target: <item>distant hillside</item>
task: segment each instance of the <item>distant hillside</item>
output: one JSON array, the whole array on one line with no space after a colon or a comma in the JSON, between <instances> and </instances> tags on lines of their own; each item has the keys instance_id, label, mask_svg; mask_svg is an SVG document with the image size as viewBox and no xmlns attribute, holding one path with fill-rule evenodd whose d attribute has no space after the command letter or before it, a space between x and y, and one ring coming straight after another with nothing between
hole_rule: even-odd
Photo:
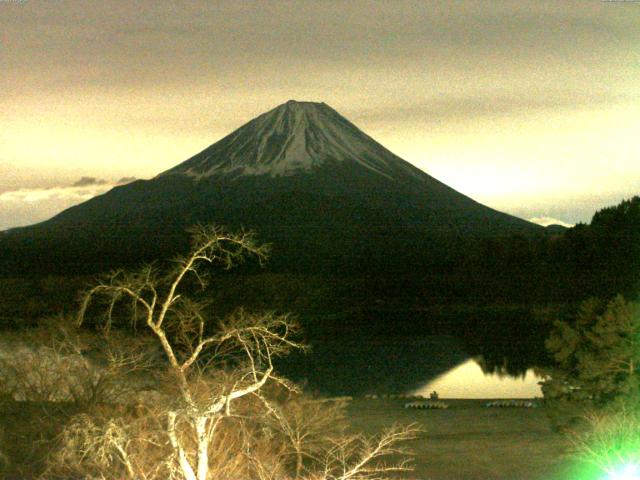
<instances>
[{"instance_id":1,"label":"distant hillside","mask_svg":"<svg viewBox=\"0 0 640 480\"><path fill-rule=\"evenodd\" d=\"M568 230L555 248L555 260L585 280L586 286L595 294L607 296L622 292L634 297L640 294L640 195L623 201L617 205L604 208L595 213L589 225L579 224Z\"/></svg>"}]
</instances>

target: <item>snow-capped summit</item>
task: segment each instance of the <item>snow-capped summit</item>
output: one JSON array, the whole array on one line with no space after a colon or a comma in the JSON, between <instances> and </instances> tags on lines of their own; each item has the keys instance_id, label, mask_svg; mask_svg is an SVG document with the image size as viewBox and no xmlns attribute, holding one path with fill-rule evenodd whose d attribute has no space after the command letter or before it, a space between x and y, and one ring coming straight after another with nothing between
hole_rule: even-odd
<instances>
[{"instance_id":1,"label":"snow-capped summit","mask_svg":"<svg viewBox=\"0 0 640 480\"><path fill-rule=\"evenodd\" d=\"M221 140L181 164L162 174L184 174L198 179L215 175L252 175L287 176L303 172L309 172L328 163L351 162L385 177L392 178L400 170L406 173L413 172L413 168L363 132L325 103L305 102L291 100L250 121Z\"/></svg>"}]
</instances>

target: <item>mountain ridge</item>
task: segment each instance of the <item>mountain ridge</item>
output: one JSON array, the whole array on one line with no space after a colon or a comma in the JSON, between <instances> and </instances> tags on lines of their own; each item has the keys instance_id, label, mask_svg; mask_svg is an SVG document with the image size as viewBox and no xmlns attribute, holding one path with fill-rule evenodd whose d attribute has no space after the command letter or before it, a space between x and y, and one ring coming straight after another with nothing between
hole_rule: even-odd
<instances>
[{"instance_id":1,"label":"mountain ridge","mask_svg":"<svg viewBox=\"0 0 640 480\"><path fill-rule=\"evenodd\" d=\"M159 175L185 174L199 179L218 174L231 174L284 176L310 171L330 160L354 162L392 180L397 165L389 164L388 156L406 169L406 173L413 172L410 164L394 154L370 137L324 102L305 102L290 100L246 123L233 132L189 159Z\"/></svg>"},{"instance_id":2,"label":"mountain ridge","mask_svg":"<svg viewBox=\"0 0 640 480\"><path fill-rule=\"evenodd\" d=\"M327 105L322 103L289 101L255 118L194 156L153 178L123 185L66 210L42 223L9 231L0 237L0 253L16 265L45 257L58 266L70 262L77 268L85 268L83 264L98 264L103 268L173 256L188 246L187 227L197 223L217 223L233 229L245 227L257 230L264 240L274 245L273 268L358 270L364 262L379 270L405 269L448 257L450 262L465 254L466 247L455 248L476 238L514 234L544 235L542 227L485 206L447 186L389 151Z\"/></svg>"}]
</instances>

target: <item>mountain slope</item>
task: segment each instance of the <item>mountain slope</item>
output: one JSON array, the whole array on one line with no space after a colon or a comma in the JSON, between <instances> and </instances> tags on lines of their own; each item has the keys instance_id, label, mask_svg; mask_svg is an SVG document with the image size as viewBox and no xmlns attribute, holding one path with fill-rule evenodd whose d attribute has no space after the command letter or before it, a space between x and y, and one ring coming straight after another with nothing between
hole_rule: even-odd
<instances>
[{"instance_id":1,"label":"mountain slope","mask_svg":"<svg viewBox=\"0 0 640 480\"><path fill-rule=\"evenodd\" d=\"M325 104L290 101L256 118L188 160L150 180L142 180L122 186L65 211L43 223L5 233L0 239L0 252L6 264L23 265L37 259L46 266L93 270L171 255L186 247L185 228L196 223L219 223L235 228L242 226L258 229L261 238L274 243L273 268L312 270L360 270L364 264L373 269L386 271L457 261L473 238L512 234L541 234L541 227L484 206L452 189L393 154Z\"/></svg>"},{"instance_id":2,"label":"mountain slope","mask_svg":"<svg viewBox=\"0 0 640 480\"><path fill-rule=\"evenodd\" d=\"M184 174L197 178L221 174L234 175L259 175L280 176L312 171L323 166L328 162L350 162L390 179L401 173L417 175L416 170L369 137L330 107L323 103L289 101L251 121L197 155L163 174Z\"/></svg>"}]
</instances>

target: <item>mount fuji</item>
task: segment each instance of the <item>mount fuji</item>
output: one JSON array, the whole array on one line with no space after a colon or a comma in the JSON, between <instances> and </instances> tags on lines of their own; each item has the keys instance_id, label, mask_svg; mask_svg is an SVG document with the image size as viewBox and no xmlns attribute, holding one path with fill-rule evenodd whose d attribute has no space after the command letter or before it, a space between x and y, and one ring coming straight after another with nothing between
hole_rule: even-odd
<instances>
[{"instance_id":1,"label":"mount fuji","mask_svg":"<svg viewBox=\"0 0 640 480\"><path fill-rule=\"evenodd\" d=\"M140 180L124 185L69 209L42 223L0 233L0 254L9 270L29 265L50 270L93 271L166 257L186 248L188 235L185 230L195 223L215 223L234 228L245 227L256 230L260 238L273 244L272 269L349 271L367 268L384 271L410 269L457 262L474 239L510 235L543 235L544 228L485 206L451 188L398 157L324 103L289 101L255 118L191 158L149 180Z\"/></svg>"},{"instance_id":2,"label":"mount fuji","mask_svg":"<svg viewBox=\"0 0 640 480\"><path fill-rule=\"evenodd\" d=\"M309 173L333 163L347 163L353 168L369 170L392 181L407 176L419 176L415 169L361 131L325 103L299 102L291 100L251 121L197 155L163 174L185 174L197 180L216 175L267 175L271 177L292 176L301 173Z\"/></svg>"}]
</instances>

